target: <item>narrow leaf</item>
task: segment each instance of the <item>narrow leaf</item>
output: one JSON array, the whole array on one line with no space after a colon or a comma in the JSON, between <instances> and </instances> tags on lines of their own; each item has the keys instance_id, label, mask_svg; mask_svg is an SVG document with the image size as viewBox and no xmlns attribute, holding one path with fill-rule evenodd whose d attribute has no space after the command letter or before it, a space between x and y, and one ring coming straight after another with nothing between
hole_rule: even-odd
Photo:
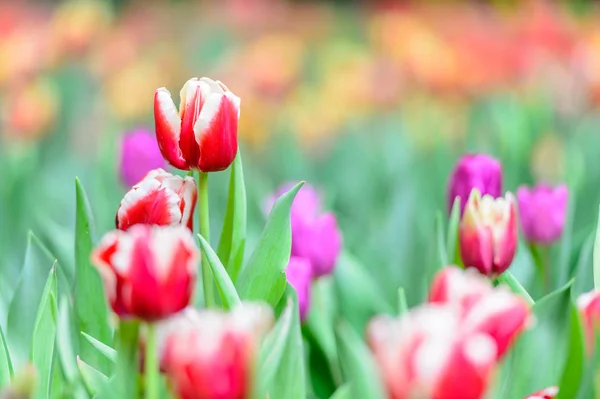
<instances>
[{"instance_id":1,"label":"narrow leaf","mask_svg":"<svg viewBox=\"0 0 600 399\"><path fill-rule=\"evenodd\" d=\"M77 360L77 364L86 388L88 392L92 397L102 390L109 380L107 376L102 373L83 361L78 357Z\"/></svg>"},{"instance_id":2,"label":"narrow leaf","mask_svg":"<svg viewBox=\"0 0 600 399\"><path fill-rule=\"evenodd\" d=\"M104 344L93 337L89 335L84 332L81 332L84 338L107 359L114 364L117 358L117 353L114 349L109 346Z\"/></svg>"},{"instance_id":3,"label":"narrow leaf","mask_svg":"<svg viewBox=\"0 0 600 399\"><path fill-rule=\"evenodd\" d=\"M403 287L398 288L398 315L402 315L406 313L408 311L408 307L406 297L405 291Z\"/></svg>"},{"instance_id":4,"label":"narrow leaf","mask_svg":"<svg viewBox=\"0 0 600 399\"><path fill-rule=\"evenodd\" d=\"M208 261L221 296L222 303L228 310L240 304L240 299L234 285L219 258L210 245L199 233L198 236L201 248Z\"/></svg>"},{"instance_id":5,"label":"narrow leaf","mask_svg":"<svg viewBox=\"0 0 600 399\"><path fill-rule=\"evenodd\" d=\"M498 281L505 284L515 293L521 296L531 304L534 304L534 301L527 291L514 276L510 271L506 271L498 277Z\"/></svg>"},{"instance_id":6,"label":"narrow leaf","mask_svg":"<svg viewBox=\"0 0 600 399\"><path fill-rule=\"evenodd\" d=\"M586 363L584 333L582 323L577 309L571 302L570 319L570 325L568 355L563 369L563 373L559 385L560 389L556 399L568 399L575 398L580 389Z\"/></svg>"},{"instance_id":7,"label":"narrow leaf","mask_svg":"<svg viewBox=\"0 0 600 399\"><path fill-rule=\"evenodd\" d=\"M78 329L87 333L104 343L111 342L112 334L108 322L108 310L102 282L97 270L91 265L90 258L93 246L92 238L93 230L93 220L89 202L80 181L76 178L75 182L76 194L76 219L75 252L76 276L75 280L74 303ZM109 370L109 364L81 335L78 339L79 345L79 352L83 360L104 371Z\"/></svg>"},{"instance_id":8,"label":"narrow leaf","mask_svg":"<svg viewBox=\"0 0 600 399\"><path fill-rule=\"evenodd\" d=\"M56 346L59 362L65 378L72 388L72 397L75 399L86 399L89 397L85 389L81 383L78 367L76 360L77 358L74 351L74 343L72 330L71 311L67 297L62 297L59 304L57 332L56 337Z\"/></svg>"},{"instance_id":9,"label":"narrow leaf","mask_svg":"<svg viewBox=\"0 0 600 399\"><path fill-rule=\"evenodd\" d=\"M247 210L245 184L241 156L239 149L231 169L227 207L221 235L217 252L219 257L222 261L232 281L235 282L241 269L244 254L246 233L246 220Z\"/></svg>"},{"instance_id":10,"label":"narrow leaf","mask_svg":"<svg viewBox=\"0 0 600 399\"><path fill-rule=\"evenodd\" d=\"M236 284L240 298L250 300L262 300L274 306L278 303L284 292L286 285L286 277L284 271L288 263L291 251L291 230L290 211L294 199L304 182L300 182L276 201L274 205L260 239L246 266L241 272Z\"/></svg>"},{"instance_id":11,"label":"narrow leaf","mask_svg":"<svg viewBox=\"0 0 600 399\"><path fill-rule=\"evenodd\" d=\"M6 386L11 380L13 376L13 371L12 364L9 351L6 342L4 334L0 327L0 341L1 346L0 351L0 388Z\"/></svg>"},{"instance_id":12,"label":"narrow leaf","mask_svg":"<svg viewBox=\"0 0 600 399\"><path fill-rule=\"evenodd\" d=\"M446 250L448 261L452 263L456 263L456 256L457 242L460 219L461 199L457 196L454 200L450 216L446 237Z\"/></svg>"},{"instance_id":13,"label":"narrow leaf","mask_svg":"<svg viewBox=\"0 0 600 399\"><path fill-rule=\"evenodd\" d=\"M42 296L34 325L31 355L31 361L35 366L38 373L38 382L36 388L35 398L46 398L50 397L55 346L57 310L56 300L57 294L57 279L55 266L53 267L48 277Z\"/></svg>"},{"instance_id":14,"label":"narrow leaf","mask_svg":"<svg viewBox=\"0 0 600 399\"><path fill-rule=\"evenodd\" d=\"M341 385L330 398L331 399L353 399L352 395L351 394L351 387L349 383L344 383L346 384Z\"/></svg>"},{"instance_id":15,"label":"narrow leaf","mask_svg":"<svg viewBox=\"0 0 600 399\"><path fill-rule=\"evenodd\" d=\"M435 221L436 244L437 250L437 263L433 271L433 274L438 270L448 265L448 255L446 249L444 236L443 215L441 211L436 212Z\"/></svg>"}]
</instances>

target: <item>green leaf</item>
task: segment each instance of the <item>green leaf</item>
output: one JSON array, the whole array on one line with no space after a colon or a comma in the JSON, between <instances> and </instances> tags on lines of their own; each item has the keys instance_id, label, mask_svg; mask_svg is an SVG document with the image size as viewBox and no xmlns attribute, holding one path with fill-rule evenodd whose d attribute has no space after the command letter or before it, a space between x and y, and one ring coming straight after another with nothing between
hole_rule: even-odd
<instances>
[{"instance_id":1,"label":"green leaf","mask_svg":"<svg viewBox=\"0 0 600 399\"><path fill-rule=\"evenodd\" d=\"M107 376L102 373L83 361L78 357L77 360L77 364L86 388L88 392L92 397L102 390L109 380Z\"/></svg>"},{"instance_id":2,"label":"green leaf","mask_svg":"<svg viewBox=\"0 0 600 399\"><path fill-rule=\"evenodd\" d=\"M0 343L2 347L0 349L0 388L6 386L11 380L14 374L13 371L11 359L7 344L5 338L4 333L0 327Z\"/></svg>"},{"instance_id":3,"label":"green leaf","mask_svg":"<svg viewBox=\"0 0 600 399\"><path fill-rule=\"evenodd\" d=\"M511 363L511 372L512 378L508 379L506 387L508 394L503 397L517 398L525 397L533 392L552 385L558 385L568 357L569 345L570 323L566 322L570 317L572 305L570 292L573 281L570 281L567 285L537 301L533 307L536 323L534 327L523 334L512 351L513 359ZM536 369L535 374L529 371Z\"/></svg>"},{"instance_id":4,"label":"green leaf","mask_svg":"<svg viewBox=\"0 0 600 399\"><path fill-rule=\"evenodd\" d=\"M221 297L222 303L226 309L230 309L240 304L240 299L234 285L219 258L210 245L199 233L198 236L201 248L208 261L209 265L210 265Z\"/></svg>"},{"instance_id":5,"label":"green leaf","mask_svg":"<svg viewBox=\"0 0 600 399\"><path fill-rule=\"evenodd\" d=\"M452 263L456 263L457 255L456 251L457 247L459 226L460 220L461 198L457 196L454 200L450 216L446 237L446 249L447 257L448 261Z\"/></svg>"},{"instance_id":6,"label":"green leaf","mask_svg":"<svg viewBox=\"0 0 600 399\"><path fill-rule=\"evenodd\" d=\"M287 304L277 324L270 334L266 337L260 353L261 360L259 374L258 390L255 394L254 398L264 398L266 391L270 398L306 399L306 379L304 361L304 353L302 336L300 328L299 313L295 291L287 284L286 294Z\"/></svg>"},{"instance_id":7,"label":"green leaf","mask_svg":"<svg viewBox=\"0 0 600 399\"><path fill-rule=\"evenodd\" d=\"M55 266L53 267L48 277L47 282L42 295L34 326L31 354L31 361L35 366L38 373L38 383L36 387L36 391L35 398L46 398L50 397L50 390L52 379L56 332L57 324L57 306L56 302L57 292L57 279Z\"/></svg>"},{"instance_id":8,"label":"green leaf","mask_svg":"<svg viewBox=\"0 0 600 399\"><path fill-rule=\"evenodd\" d=\"M339 258L334 274L334 285L337 293L340 310L343 317L354 327L357 332L362 332L368 320L376 314L382 313L386 313L391 315L395 313L394 309L383 299L380 289L363 266L352 256L346 252L342 252Z\"/></svg>"},{"instance_id":9,"label":"green leaf","mask_svg":"<svg viewBox=\"0 0 600 399\"><path fill-rule=\"evenodd\" d=\"M497 278L498 282L505 284L515 293L521 296L530 304L534 304L534 301L527 291L514 276L510 271L506 271Z\"/></svg>"},{"instance_id":10,"label":"green leaf","mask_svg":"<svg viewBox=\"0 0 600 399\"><path fill-rule=\"evenodd\" d=\"M403 287L398 288L398 315L401 315L400 316L404 314L408 311L408 307L406 297L405 291Z\"/></svg>"},{"instance_id":11,"label":"green leaf","mask_svg":"<svg viewBox=\"0 0 600 399\"><path fill-rule=\"evenodd\" d=\"M580 389L582 378L584 374L584 369L586 365L585 346L585 337L581 319L577 309L571 302L570 319L570 328L568 354L559 385L560 389L556 399L568 399L575 398Z\"/></svg>"},{"instance_id":12,"label":"green leaf","mask_svg":"<svg viewBox=\"0 0 600 399\"><path fill-rule=\"evenodd\" d=\"M74 350L74 343L72 330L71 311L67 297L62 297L59 305L56 341L58 358L66 380L71 386L73 398L80 399L84 399L88 398L87 393L81 383L80 378L80 374L78 370L77 359Z\"/></svg>"},{"instance_id":13,"label":"green leaf","mask_svg":"<svg viewBox=\"0 0 600 399\"><path fill-rule=\"evenodd\" d=\"M114 375L104 387L98 392L97 399L134 398L138 397L138 391L137 382L139 363L138 343L139 333L139 322L135 320L121 320L115 335L115 340L116 350L118 355Z\"/></svg>"},{"instance_id":14,"label":"green leaf","mask_svg":"<svg viewBox=\"0 0 600 399\"><path fill-rule=\"evenodd\" d=\"M93 247L92 237L93 231L93 220L89 202L80 181L76 178L75 182L76 194L76 218L75 255L76 273L74 295L74 303L78 329L87 333L104 343L111 343L112 335L108 320L108 310L102 280L96 268L92 266L90 258ZM78 336L79 352L83 360L103 371L108 371L110 366L105 358L98 353L83 336Z\"/></svg>"},{"instance_id":15,"label":"green leaf","mask_svg":"<svg viewBox=\"0 0 600 399\"><path fill-rule=\"evenodd\" d=\"M377 367L374 360L370 354L364 343L355 331L347 324L344 322L337 327L338 347L342 368L350 385L353 398L386 399L386 396L380 378L377 372Z\"/></svg>"},{"instance_id":16,"label":"green leaf","mask_svg":"<svg viewBox=\"0 0 600 399\"><path fill-rule=\"evenodd\" d=\"M595 289L600 289L600 213L599 215L596 230L596 236L594 245L593 260L593 265L594 285Z\"/></svg>"},{"instance_id":17,"label":"green leaf","mask_svg":"<svg viewBox=\"0 0 600 399\"><path fill-rule=\"evenodd\" d=\"M274 205L260 239L246 266L241 272L236 284L240 298L250 300L262 300L275 307L285 291L286 283L285 269L288 263L291 251L291 230L290 211L294 199L304 182L300 182L278 199Z\"/></svg>"},{"instance_id":18,"label":"green leaf","mask_svg":"<svg viewBox=\"0 0 600 399\"><path fill-rule=\"evenodd\" d=\"M443 215L441 211L437 211L435 217L436 247L437 245L437 264L434 269L432 275L438 270L450 264L446 248L444 236L444 230Z\"/></svg>"},{"instance_id":19,"label":"green leaf","mask_svg":"<svg viewBox=\"0 0 600 399\"><path fill-rule=\"evenodd\" d=\"M19 371L29 359L31 351L31 346L37 313L47 281L48 274L55 262L54 258L37 238L30 231L29 235L23 268L13 297L9 306L7 321L7 341L14 368Z\"/></svg>"},{"instance_id":20,"label":"green leaf","mask_svg":"<svg viewBox=\"0 0 600 399\"><path fill-rule=\"evenodd\" d=\"M84 338L107 359L112 363L116 363L117 357L117 353L114 349L109 346L104 344L93 337L89 335L84 332L81 332Z\"/></svg>"},{"instance_id":21,"label":"green leaf","mask_svg":"<svg viewBox=\"0 0 600 399\"><path fill-rule=\"evenodd\" d=\"M225 267L232 281L235 282L238 276L242 266L244 254L246 237L246 220L247 210L245 184L241 156L239 149L231 169L227 207L217 253L219 258L223 261Z\"/></svg>"},{"instance_id":22,"label":"green leaf","mask_svg":"<svg viewBox=\"0 0 600 399\"><path fill-rule=\"evenodd\" d=\"M353 399L352 395L351 394L351 387L349 383L344 383L346 384L341 385L330 398L331 399Z\"/></svg>"}]
</instances>

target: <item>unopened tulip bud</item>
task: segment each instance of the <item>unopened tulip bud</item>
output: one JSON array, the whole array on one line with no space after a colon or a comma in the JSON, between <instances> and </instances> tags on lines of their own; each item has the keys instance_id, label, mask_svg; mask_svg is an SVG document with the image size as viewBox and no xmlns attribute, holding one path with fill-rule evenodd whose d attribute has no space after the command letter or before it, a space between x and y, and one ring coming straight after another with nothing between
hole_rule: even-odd
<instances>
[{"instance_id":1,"label":"unopened tulip bud","mask_svg":"<svg viewBox=\"0 0 600 399\"><path fill-rule=\"evenodd\" d=\"M191 176L183 178L169 173L161 169L151 171L124 196L117 213L116 224L117 229L126 230L135 224L147 224L163 226L175 226L182 225L193 231L193 216L197 198L197 191L195 181Z\"/></svg>"},{"instance_id":2,"label":"unopened tulip bud","mask_svg":"<svg viewBox=\"0 0 600 399\"><path fill-rule=\"evenodd\" d=\"M286 271L286 277L289 284L295 289L297 295L301 321L306 319L310 306L310 293L312 274L312 268L309 260L301 257L292 256L289 261Z\"/></svg>"},{"instance_id":3,"label":"unopened tulip bud","mask_svg":"<svg viewBox=\"0 0 600 399\"><path fill-rule=\"evenodd\" d=\"M558 395L559 389L556 385L551 387L547 388L537 392L527 397L526 399L553 399Z\"/></svg>"},{"instance_id":4,"label":"unopened tulip bud","mask_svg":"<svg viewBox=\"0 0 600 399\"><path fill-rule=\"evenodd\" d=\"M486 276L497 276L506 270L510 265L514 257L517 246L517 235L516 208L514 198L510 192L503 197L497 198L487 195L481 196L478 190L473 190L466 205L460 225L459 237L461 256L465 267L473 267Z\"/></svg>"},{"instance_id":5,"label":"unopened tulip bud","mask_svg":"<svg viewBox=\"0 0 600 399\"><path fill-rule=\"evenodd\" d=\"M138 129L124 135L121 142L120 174L123 182L130 187L134 185L144 178L151 170L165 167L166 163L161 154L155 137L148 131L144 129Z\"/></svg>"},{"instance_id":6,"label":"unopened tulip bud","mask_svg":"<svg viewBox=\"0 0 600 399\"><path fill-rule=\"evenodd\" d=\"M246 304L236 308L228 314L213 310L203 310L198 313L197 323L172 331L166 339L161 362L164 366L167 376L175 391L180 399L249 399L252 391L255 358L258 352L260 339L272 326L273 318L270 308L257 305L251 306Z\"/></svg>"},{"instance_id":7,"label":"unopened tulip bud","mask_svg":"<svg viewBox=\"0 0 600 399\"><path fill-rule=\"evenodd\" d=\"M171 227L162 227L138 224L125 231L117 230L107 233L92 254L92 260L101 275L111 307L118 316L124 318L133 317L146 321L154 321L163 319L178 312L188 306L191 299L196 278L198 251L191 233L188 229L182 226Z\"/></svg>"},{"instance_id":8,"label":"unopened tulip bud","mask_svg":"<svg viewBox=\"0 0 600 399\"><path fill-rule=\"evenodd\" d=\"M463 212L467 201L473 189L477 189L483 195L489 195L494 198L501 196L502 190L502 167L499 161L494 158L484 154L472 154L463 156L456 165L451 175L448 190L448 209L452 208L455 198L460 196L461 202L461 213Z\"/></svg>"},{"instance_id":9,"label":"unopened tulip bud","mask_svg":"<svg viewBox=\"0 0 600 399\"><path fill-rule=\"evenodd\" d=\"M519 213L523 234L528 242L545 245L551 244L559 239L563 231L566 218L567 208L568 190L565 185L560 185L555 188L541 184L532 188L526 186L522 186L518 189L517 194Z\"/></svg>"},{"instance_id":10,"label":"unopened tulip bud","mask_svg":"<svg viewBox=\"0 0 600 399\"><path fill-rule=\"evenodd\" d=\"M163 87L156 90L154 101L154 112L157 140L162 153L166 160L174 167L185 170L195 169L205 172L212 172L226 169L233 161L238 151L237 138L238 123L240 111L240 99L231 92L223 83L206 78L192 78L186 82L180 93L181 103L178 111L169 92Z\"/></svg>"}]
</instances>

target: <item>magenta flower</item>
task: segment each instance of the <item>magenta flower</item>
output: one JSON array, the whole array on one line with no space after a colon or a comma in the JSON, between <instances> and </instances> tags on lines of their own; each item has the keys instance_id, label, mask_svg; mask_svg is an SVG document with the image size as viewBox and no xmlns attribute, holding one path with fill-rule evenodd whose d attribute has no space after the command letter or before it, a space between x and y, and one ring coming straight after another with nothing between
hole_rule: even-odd
<instances>
[{"instance_id":1,"label":"magenta flower","mask_svg":"<svg viewBox=\"0 0 600 399\"><path fill-rule=\"evenodd\" d=\"M517 192L520 219L523 233L527 241L529 242L547 245L551 244L560 238L564 227L566 217L568 196L568 188L564 185L560 185L554 188L544 184L540 184L534 187L520 186Z\"/></svg>"},{"instance_id":2,"label":"magenta flower","mask_svg":"<svg viewBox=\"0 0 600 399\"><path fill-rule=\"evenodd\" d=\"M141 181L150 170L166 167L166 163L161 154L155 137L151 132L143 128L138 128L124 135L121 142L120 174L123 182L128 186L132 186Z\"/></svg>"},{"instance_id":3,"label":"magenta flower","mask_svg":"<svg viewBox=\"0 0 600 399\"><path fill-rule=\"evenodd\" d=\"M477 188L482 196L489 195L496 198L502 195L502 168L500 162L494 158L484 154L470 154L462 157L455 166L450 178L448 190L448 209L451 210L454 200L458 195L461 199L461 214L463 213L468 199L472 190Z\"/></svg>"},{"instance_id":4,"label":"magenta flower","mask_svg":"<svg viewBox=\"0 0 600 399\"><path fill-rule=\"evenodd\" d=\"M312 270L310 261L304 258L292 256L289 261L286 271L286 277L288 282L295 290L297 295L300 314L300 319L305 320L310 307L310 288L312 276Z\"/></svg>"},{"instance_id":5,"label":"magenta flower","mask_svg":"<svg viewBox=\"0 0 600 399\"><path fill-rule=\"evenodd\" d=\"M336 218L333 213L321 213L321 201L317 192L312 186L305 184L297 194L291 209L292 241L292 248L291 255L305 258L309 260L312 267L312 275L316 278L332 273L342 247L342 237L338 227ZM287 184L278 189L275 194L267 200L266 209L270 210L273 204L278 197L290 189L293 185Z\"/></svg>"}]
</instances>

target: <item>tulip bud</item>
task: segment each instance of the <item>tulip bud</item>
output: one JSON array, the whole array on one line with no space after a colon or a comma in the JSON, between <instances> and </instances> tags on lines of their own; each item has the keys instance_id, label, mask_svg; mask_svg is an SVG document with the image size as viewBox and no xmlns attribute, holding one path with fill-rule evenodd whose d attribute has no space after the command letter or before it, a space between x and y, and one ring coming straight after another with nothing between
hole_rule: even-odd
<instances>
[{"instance_id":1,"label":"tulip bud","mask_svg":"<svg viewBox=\"0 0 600 399\"><path fill-rule=\"evenodd\" d=\"M567 209L568 190L565 185L560 185L553 189L546 185L541 184L535 187L531 188L522 185L517 191L517 195L519 210L519 215L524 236L528 242L546 245L551 244L559 239L563 230L565 222Z\"/></svg>"},{"instance_id":2,"label":"tulip bud","mask_svg":"<svg viewBox=\"0 0 600 399\"><path fill-rule=\"evenodd\" d=\"M156 134L160 149L166 160L175 167L184 170L197 169L203 172L212 172L226 169L233 161L237 153L237 134L240 106L240 99L231 92L223 83L206 78L192 78L186 82L180 93L180 106L178 111L168 91L164 87L156 90L154 101L154 110Z\"/></svg>"},{"instance_id":3,"label":"tulip bud","mask_svg":"<svg viewBox=\"0 0 600 399\"><path fill-rule=\"evenodd\" d=\"M98 269L103 281L111 307L120 318L135 317L145 321L154 321L163 319L185 308L190 302L195 282L198 251L190 231L182 226L159 227L142 224L131 227L128 231L117 230L107 233L92 254L92 262Z\"/></svg>"},{"instance_id":4,"label":"tulip bud","mask_svg":"<svg viewBox=\"0 0 600 399\"><path fill-rule=\"evenodd\" d=\"M195 181L191 176L183 178L171 174L161 169L155 169L150 172L124 196L117 212L116 227L121 230L126 230L135 224L149 224L163 226L172 226L183 225L193 232L193 216L197 198L197 191Z\"/></svg>"},{"instance_id":5,"label":"tulip bud","mask_svg":"<svg viewBox=\"0 0 600 399\"><path fill-rule=\"evenodd\" d=\"M577 306L582 316L585 327L587 343L588 343L588 351L595 347L595 339L596 331L600 326L600 290L594 290L580 295L577 301Z\"/></svg>"},{"instance_id":6,"label":"tulip bud","mask_svg":"<svg viewBox=\"0 0 600 399\"><path fill-rule=\"evenodd\" d=\"M120 172L122 180L127 186L132 186L142 180L150 170L165 167L165 163L155 138L146 129L137 129L125 135L121 142L121 151Z\"/></svg>"},{"instance_id":7,"label":"tulip bud","mask_svg":"<svg viewBox=\"0 0 600 399\"><path fill-rule=\"evenodd\" d=\"M494 198L501 196L502 190L502 168L500 162L494 158L484 154L473 154L463 156L456 165L451 175L448 191L448 208L451 209L454 201L457 196L461 198L461 214L463 213L468 199L473 189L477 189L483 195L489 195Z\"/></svg>"},{"instance_id":8,"label":"tulip bud","mask_svg":"<svg viewBox=\"0 0 600 399\"><path fill-rule=\"evenodd\" d=\"M546 388L531 395L526 398L527 399L553 399L558 395L559 389L557 386L551 386L553 387Z\"/></svg>"},{"instance_id":9,"label":"tulip bud","mask_svg":"<svg viewBox=\"0 0 600 399\"><path fill-rule=\"evenodd\" d=\"M498 287L494 288L488 280L477 272L470 270L462 270L455 267L446 267L437 273L432 284L429 299L429 303L448 304L456 305L461 310L462 328L469 333L484 333L492 338L496 345L498 359L502 357L510 345L529 323L531 311L529 305L520 297L514 294L504 287Z\"/></svg>"},{"instance_id":10,"label":"tulip bud","mask_svg":"<svg viewBox=\"0 0 600 399\"><path fill-rule=\"evenodd\" d=\"M488 336L481 333L465 334L461 329L461 316L458 308L446 305L428 304L415 309L396 320L383 316L379 316L370 322L368 328L368 340L391 399L427 398L444 399L481 399L485 392L497 357L495 342Z\"/></svg>"},{"instance_id":11,"label":"tulip bud","mask_svg":"<svg viewBox=\"0 0 600 399\"><path fill-rule=\"evenodd\" d=\"M297 295L301 321L306 319L310 305L310 290L312 274L312 270L310 262L308 259L292 256L289 261L286 271L286 277L289 284L295 289Z\"/></svg>"},{"instance_id":12,"label":"tulip bud","mask_svg":"<svg viewBox=\"0 0 600 399\"><path fill-rule=\"evenodd\" d=\"M198 313L197 322L173 331L166 339L161 362L164 366L168 378L179 398L184 399L246 399L250 397L253 380L253 365L261 337L273 326L273 315L268 307L247 304L236 308L228 314L213 310L203 310Z\"/></svg>"},{"instance_id":13,"label":"tulip bud","mask_svg":"<svg viewBox=\"0 0 600 399\"><path fill-rule=\"evenodd\" d=\"M466 267L474 267L483 274L489 276L497 276L506 270L510 265L515 255L517 244L517 235L516 212L514 198L511 193L507 193L505 197L495 199L488 195L481 196L478 190L473 190L467 203L460 225L459 237L462 260Z\"/></svg>"},{"instance_id":14,"label":"tulip bud","mask_svg":"<svg viewBox=\"0 0 600 399\"><path fill-rule=\"evenodd\" d=\"M291 213L292 237L292 255L308 259L312 266L312 276L316 278L333 273L342 245L342 238L335 215L331 213L321 213L321 202L317 191L311 186L305 184L298 193L293 203ZM286 184L267 200L266 207L269 211L276 199L292 187Z\"/></svg>"}]
</instances>

